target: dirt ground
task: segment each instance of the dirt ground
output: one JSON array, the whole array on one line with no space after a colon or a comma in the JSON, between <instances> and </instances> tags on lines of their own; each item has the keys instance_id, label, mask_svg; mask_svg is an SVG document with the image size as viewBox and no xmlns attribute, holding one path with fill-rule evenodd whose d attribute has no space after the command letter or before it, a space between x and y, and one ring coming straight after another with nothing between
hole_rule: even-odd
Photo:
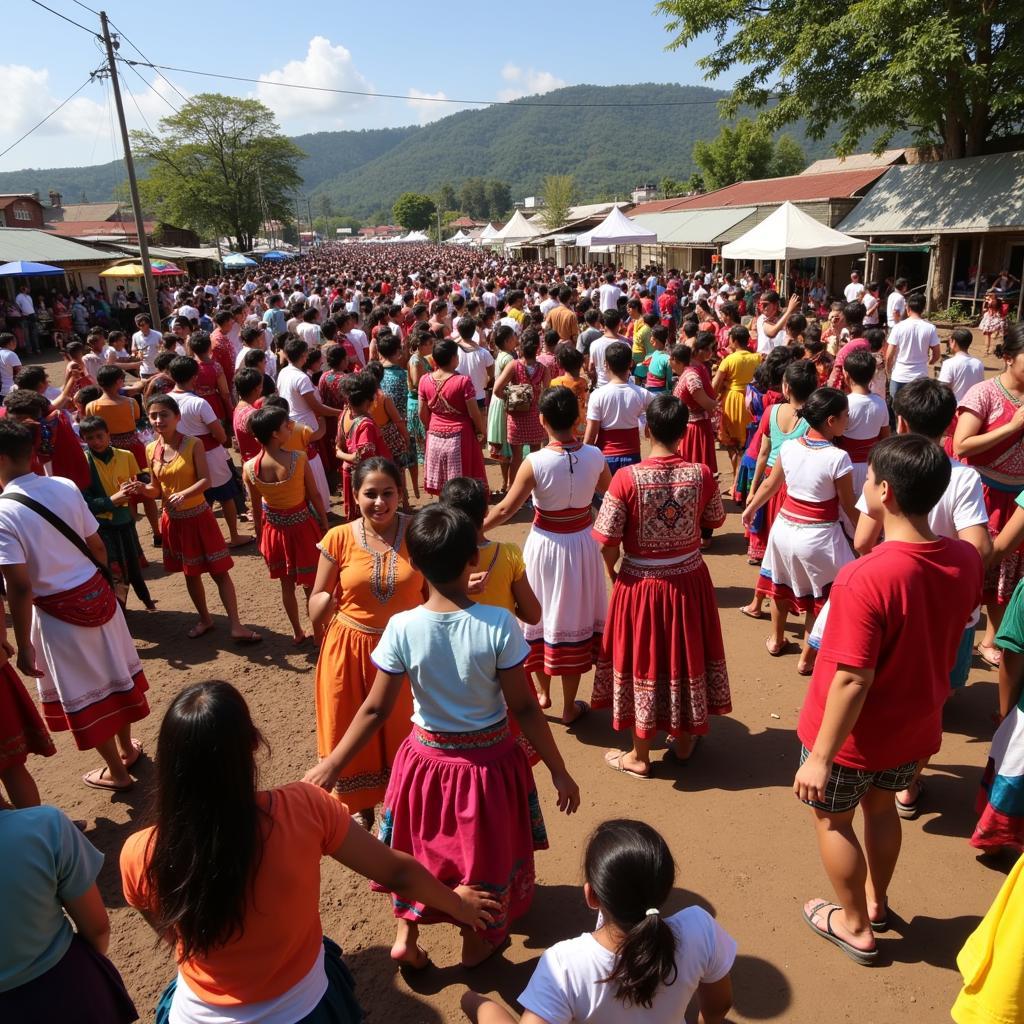
<instances>
[{"instance_id":1,"label":"dirt ground","mask_svg":"<svg viewBox=\"0 0 1024 1024\"><path fill-rule=\"evenodd\" d=\"M657 764L652 787L607 770L602 752L626 740L612 731L608 713L594 713L570 733L553 724L557 742L582 790L581 812L569 819L558 816L545 770L537 772L552 848L537 857L538 886L532 911L514 926L511 945L498 960L472 972L459 968L454 928L426 929L423 942L437 966L409 983L392 967L388 954L393 933L388 901L369 892L367 883L331 861L324 861L321 907L325 932L341 944L370 1020L401 1024L460 1020L458 1001L466 987L497 994L513 1007L545 947L593 926L581 892L581 858L587 835L598 822L611 817L641 817L664 833L679 864L673 909L695 902L707 908L738 941L733 1022L781 1020L798 1024L853 1021L883 1024L944 1021L959 987L954 956L998 892L1005 871L981 864L967 842L975 820L973 805L993 729L991 716L996 708L995 674L976 658L969 686L947 707L945 744L927 772L928 791L924 814L905 825L902 855L891 893L894 929L879 940L883 962L872 970L857 966L808 932L800 913L805 899L831 894L817 855L809 814L790 793L799 751L794 731L805 683L796 673L796 649L776 661L764 652L765 625L742 617L737 610L748 598L757 570L747 565L738 512L729 502L729 517L707 556L721 611L734 703L733 715L717 719L691 766L675 772ZM194 642L184 636L194 617L180 577L165 577L157 563L146 572L160 611L147 615L132 596L127 619L149 677L152 714L136 730L152 755L162 713L179 688L198 679L228 679L242 690L271 746L262 781L270 786L298 779L315 762L314 651L293 649L277 591L254 547L237 556L233 573L245 622L263 631L264 643L244 650L227 644L223 615L215 631ZM83 786L78 778L98 761L60 734L57 757L29 761L45 800L88 822L87 836L107 857L99 882L112 919L111 957L122 973L144 1021L151 1020L156 997L175 971L172 959L122 897L117 858L126 836L147 824L153 766L148 756L139 764L136 790L113 798ZM523 543L528 527L524 513L494 536ZM143 524L139 532L149 553L149 531ZM208 585L212 609L217 610L215 590ZM579 694L589 696L589 676Z\"/></svg>"}]
</instances>

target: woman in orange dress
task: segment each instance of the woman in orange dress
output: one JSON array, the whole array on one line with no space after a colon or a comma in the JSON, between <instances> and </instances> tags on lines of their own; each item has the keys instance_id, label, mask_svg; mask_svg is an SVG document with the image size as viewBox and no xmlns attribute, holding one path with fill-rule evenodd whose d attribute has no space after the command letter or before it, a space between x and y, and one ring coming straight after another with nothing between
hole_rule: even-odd
<instances>
[{"instance_id":1,"label":"woman in orange dress","mask_svg":"<svg viewBox=\"0 0 1024 1024\"><path fill-rule=\"evenodd\" d=\"M378 670L370 658L391 616L418 606L424 597L424 579L410 564L404 537L409 519L397 511L401 496L401 477L394 463L375 456L360 463L353 472L353 490L360 514L355 521L329 530L319 546L321 555L308 610L317 636L324 635L316 670L317 755L322 759L335 748L369 692ZM408 733L412 707L411 691L405 686L399 704L380 731L348 765L334 787L335 796L357 810L354 816L368 829L372 827L375 806L383 800L395 755Z\"/></svg>"}]
</instances>

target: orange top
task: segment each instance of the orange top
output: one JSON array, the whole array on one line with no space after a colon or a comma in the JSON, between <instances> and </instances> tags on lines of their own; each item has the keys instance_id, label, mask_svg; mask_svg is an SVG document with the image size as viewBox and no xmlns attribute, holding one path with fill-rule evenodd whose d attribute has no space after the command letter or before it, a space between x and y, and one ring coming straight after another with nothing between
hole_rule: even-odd
<instances>
[{"instance_id":1,"label":"orange top","mask_svg":"<svg viewBox=\"0 0 1024 1024\"><path fill-rule=\"evenodd\" d=\"M315 432L311 427L293 422L293 428L283 446L284 450L305 452L310 442L310 437Z\"/></svg>"},{"instance_id":2,"label":"orange top","mask_svg":"<svg viewBox=\"0 0 1024 1024\"><path fill-rule=\"evenodd\" d=\"M390 420L390 418L385 406L385 395L379 389L369 410L369 414L379 429L386 426Z\"/></svg>"},{"instance_id":3,"label":"orange top","mask_svg":"<svg viewBox=\"0 0 1024 1024\"><path fill-rule=\"evenodd\" d=\"M154 480L159 485L164 501L172 495L185 490L197 481L191 454L193 446L199 442L193 437L182 436L178 454L170 463L164 463L156 460L155 451L161 443L159 439L149 443L146 447L147 460L153 469ZM182 512L205 504L204 493L200 492L185 500L179 508Z\"/></svg>"},{"instance_id":4,"label":"orange top","mask_svg":"<svg viewBox=\"0 0 1024 1024\"><path fill-rule=\"evenodd\" d=\"M586 426L588 398L589 394L587 381L582 378L573 378L567 373L550 380L549 387L564 386L575 393L578 405L578 417L574 426L574 432L581 439L584 435Z\"/></svg>"},{"instance_id":5,"label":"orange top","mask_svg":"<svg viewBox=\"0 0 1024 1024\"><path fill-rule=\"evenodd\" d=\"M204 1002L226 1006L255 1003L279 997L299 982L311 970L321 950L323 931L319 913L321 858L338 851L351 823L347 807L324 791L306 783L296 782L258 794L268 813L262 858L257 869L241 932L227 944L201 957L178 962L190 990ZM120 862L124 895L129 905L152 913L156 906L144 880L154 828L145 829L130 836L121 851Z\"/></svg>"},{"instance_id":6,"label":"orange top","mask_svg":"<svg viewBox=\"0 0 1024 1024\"><path fill-rule=\"evenodd\" d=\"M129 398L125 401L115 401L105 396L87 404L85 412L89 416L97 416L104 420L110 434L126 434L133 433L137 430L138 406L134 399Z\"/></svg>"},{"instance_id":7,"label":"orange top","mask_svg":"<svg viewBox=\"0 0 1024 1024\"><path fill-rule=\"evenodd\" d=\"M417 607L423 600L424 578L411 565L404 537L408 519L399 513L399 526L396 541L397 555L393 549L386 554L378 554L367 547L363 540L363 523L362 519L330 529L318 546L323 555L339 566L340 574L337 594L338 612L359 623L377 629L383 629L395 613Z\"/></svg>"},{"instance_id":8,"label":"orange top","mask_svg":"<svg viewBox=\"0 0 1024 1024\"><path fill-rule=\"evenodd\" d=\"M267 506L276 510L287 510L294 509L305 502L306 497L304 470L307 458L303 451L290 451L292 462L287 478L281 481L269 481L261 479L259 475L259 468L263 453L246 463L243 471L245 478L251 482Z\"/></svg>"}]
</instances>

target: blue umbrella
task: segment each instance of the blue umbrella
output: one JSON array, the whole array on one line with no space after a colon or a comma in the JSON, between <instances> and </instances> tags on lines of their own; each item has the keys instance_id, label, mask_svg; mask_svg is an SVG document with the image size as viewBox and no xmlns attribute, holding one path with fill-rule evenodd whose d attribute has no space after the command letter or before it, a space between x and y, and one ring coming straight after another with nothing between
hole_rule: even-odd
<instances>
[{"instance_id":1,"label":"blue umbrella","mask_svg":"<svg viewBox=\"0 0 1024 1024\"><path fill-rule=\"evenodd\" d=\"M284 260L290 258L289 254L276 250L272 250L263 254L262 258L265 260L278 261Z\"/></svg>"},{"instance_id":2,"label":"blue umbrella","mask_svg":"<svg viewBox=\"0 0 1024 1024\"><path fill-rule=\"evenodd\" d=\"M0 265L0 276L30 276L63 275L65 271L61 268L45 264L25 261L15 261Z\"/></svg>"},{"instance_id":3,"label":"blue umbrella","mask_svg":"<svg viewBox=\"0 0 1024 1024\"><path fill-rule=\"evenodd\" d=\"M222 260L222 264L226 267L248 267L257 265L256 261L240 253L227 253Z\"/></svg>"}]
</instances>

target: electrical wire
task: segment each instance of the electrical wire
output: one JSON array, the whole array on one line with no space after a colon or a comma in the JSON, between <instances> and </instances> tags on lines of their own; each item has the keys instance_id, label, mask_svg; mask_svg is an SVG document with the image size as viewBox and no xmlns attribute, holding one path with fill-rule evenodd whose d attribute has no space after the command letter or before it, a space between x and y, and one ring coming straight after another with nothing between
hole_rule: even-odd
<instances>
[{"instance_id":1,"label":"electrical wire","mask_svg":"<svg viewBox=\"0 0 1024 1024\"><path fill-rule=\"evenodd\" d=\"M149 62L149 58L141 50L119 27L111 22L110 23L119 36L133 48L145 62ZM156 65L149 63L148 65L173 89L184 102L189 102L189 97L182 93L180 89L168 78L161 71ZM128 63L126 58L123 58Z\"/></svg>"},{"instance_id":2,"label":"electrical wire","mask_svg":"<svg viewBox=\"0 0 1024 1024\"><path fill-rule=\"evenodd\" d=\"M92 36L98 35L95 31L46 5L39 0L30 0L30 2L54 15L59 18L83 30Z\"/></svg>"},{"instance_id":3,"label":"electrical wire","mask_svg":"<svg viewBox=\"0 0 1024 1024\"><path fill-rule=\"evenodd\" d=\"M124 79L123 82L124 87L128 94L140 117L145 124L150 133L153 134L153 130L148 120L143 112L126 79Z\"/></svg>"},{"instance_id":4,"label":"electrical wire","mask_svg":"<svg viewBox=\"0 0 1024 1024\"><path fill-rule=\"evenodd\" d=\"M171 72L240 82L289 88L301 90L386 99L408 100L413 97L417 101L465 105L488 106L526 106L556 108L628 108L651 107L685 107L718 104L721 99L632 102L590 102L519 100L480 100L430 96L411 97L407 95L344 89L254 78L178 67L143 61L131 61L124 57L125 63Z\"/></svg>"},{"instance_id":5,"label":"electrical wire","mask_svg":"<svg viewBox=\"0 0 1024 1024\"><path fill-rule=\"evenodd\" d=\"M99 12L79 0L73 0L73 2L83 9L89 12L98 17L99 17Z\"/></svg>"},{"instance_id":6,"label":"electrical wire","mask_svg":"<svg viewBox=\"0 0 1024 1024\"><path fill-rule=\"evenodd\" d=\"M0 151L0 158L2 158L44 124L57 113L73 99L88 85L95 79L95 71L69 96L48 114L21 136L2 151Z\"/></svg>"},{"instance_id":7,"label":"electrical wire","mask_svg":"<svg viewBox=\"0 0 1024 1024\"><path fill-rule=\"evenodd\" d=\"M129 63L125 62L122 58L117 58L118 62L129 68L142 82L147 87L176 113L180 113L180 109L155 88L153 84L144 78L138 70Z\"/></svg>"}]
</instances>

